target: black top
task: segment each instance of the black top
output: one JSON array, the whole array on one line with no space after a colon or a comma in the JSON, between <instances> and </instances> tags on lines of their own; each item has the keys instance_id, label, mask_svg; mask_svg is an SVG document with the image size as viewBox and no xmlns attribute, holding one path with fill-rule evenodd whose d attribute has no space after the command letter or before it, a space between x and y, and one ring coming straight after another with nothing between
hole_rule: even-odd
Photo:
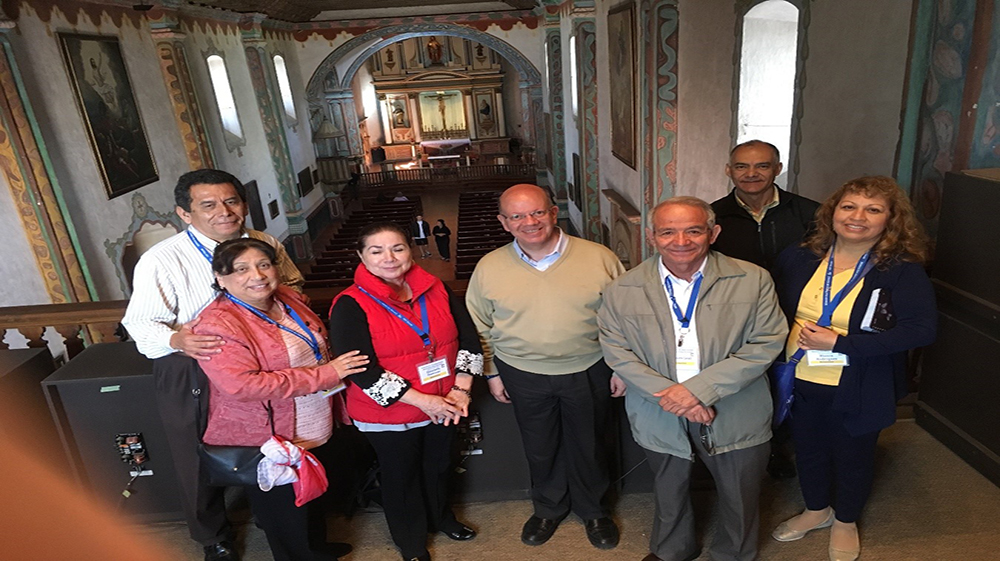
<instances>
[{"instance_id":1,"label":"black top","mask_svg":"<svg viewBox=\"0 0 1000 561\"><path fill-rule=\"evenodd\" d=\"M780 204L768 210L759 225L751 214L737 202L735 188L726 196L712 203L716 216L716 221L723 229L711 248L728 256L752 262L772 272L778 256L785 248L802 241L814 228L814 216L820 205L813 200L782 190L776 186Z\"/></svg>"},{"instance_id":2,"label":"black top","mask_svg":"<svg viewBox=\"0 0 1000 561\"><path fill-rule=\"evenodd\" d=\"M354 298L346 295L339 299L330 312L329 330L330 346L334 356L356 349L363 355L368 355L369 361L364 372L351 375L349 380L366 391L378 381L386 370L380 366L372 341L366 314ZM477 354L482 354L482 348L477 329L466 307L465 301L445 286L449 299L450 309L457 327L459 348ZM390 405L402 397L402 393L390 401Z\"/></svg>"},{"instance_id":3,"label":"black top","mask_svg":"<svg viewBox=\"0 0 1000 561\"><path fill-rule=\"evenodd\" d=\"M450 236L451 232L449 228L446 226L435 225L432 232L436 236L440 236L445 237Z\"/></svg>"}]
</instances>

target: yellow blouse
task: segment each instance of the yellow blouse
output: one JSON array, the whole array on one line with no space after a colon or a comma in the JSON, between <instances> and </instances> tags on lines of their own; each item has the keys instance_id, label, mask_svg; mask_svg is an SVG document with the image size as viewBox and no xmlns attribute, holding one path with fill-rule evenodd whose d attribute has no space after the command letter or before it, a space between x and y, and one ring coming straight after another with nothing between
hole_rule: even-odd
<instances>
[{"instance_id":1,"label":"yellow blouse","mask_svg":"<svg viewBox=\"0 0 1000 561\"><path fill-rule=\"evenodd\" d=\"M786 344L786 355L790 357L798 348L797 341L805 321L816 323L822 312L822 295L827 266L827 259L823 259L802 292ZM805 356L796 367L796 378L819 384L834 386L838 385L842 371L842 366L807 366ZM834 311L830 328L839 335L847 334L852 309L864 282L859 280ZM855 269L851 268L833 276L831 291L831 296L836 295L847 283L853 275Z\"/></svg>"}]
</instances>

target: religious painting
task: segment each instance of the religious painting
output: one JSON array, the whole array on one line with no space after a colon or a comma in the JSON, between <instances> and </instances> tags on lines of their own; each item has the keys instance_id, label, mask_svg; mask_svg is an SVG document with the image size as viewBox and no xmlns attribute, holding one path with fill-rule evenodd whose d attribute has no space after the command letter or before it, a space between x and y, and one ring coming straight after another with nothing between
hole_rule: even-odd
<instances>
[{"instance_id":1,"label":"religious painting","mask_svg":"<svg viewBox=\"0 0 1000 561\"><path fill-rule=\"evenodd\" d=\"M499 129L497 125L497 114L495 106L495 99L493 93L489 91L477 92L476 91L474 96L474 107L476 118L478 134L479 138L486 137L499 137Z\"/></svg>"},{"instance_id":2,"label":"religious painting","mask_svg":"<svg viewBox=\"0 0 1000 561\"><path fill-rule=\"evenodd\" d=\"M635 69L634 6L631 2L611 9L608 16L611 124L611 140L612 152L617 158L635 170Z\"/></svg>"},{"instance_id":3,"label":"religious painting","mask_svg":"<svg viewBox=\"0 0 1000 561\"><path fill-rule=\"evenodd\" d=\"M407 104L407 98L404 93L399 95L388 95L387 97L390 114L390 121L393 128L410 128L410 119Z\"/></svg>"},{"instance_id":4,"label":"religious painting","mask_svg":"<svg viewBox=\"0 0 1000 561\"><path fill-rule=\"evenodd\" d=\"M109 199L116 197L158 180L158 175L118 39L114 37L59 33L65 61L93 150Z\"/></svg>"}]
</instances>

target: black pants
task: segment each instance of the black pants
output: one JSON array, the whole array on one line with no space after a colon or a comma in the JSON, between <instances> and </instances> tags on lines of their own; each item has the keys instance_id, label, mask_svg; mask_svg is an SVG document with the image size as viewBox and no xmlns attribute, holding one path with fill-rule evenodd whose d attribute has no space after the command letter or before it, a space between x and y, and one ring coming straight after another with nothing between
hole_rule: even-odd
<instances>
[{"instance_id":1,"label":"black pants","mask_svg":"<svg viewBox=\"0 0 1000 561\"><path fill-rule=\"evenodd\" d=\"M257 485L245 486L245 491L256 521L264 531L270 548L275 561L308 561L335 560L334 556L321 551L326 538L325 513L323 506L323 497L318 497L300 507L295 506L295 496L293 486L289 484L272 488L269 492L261 491ZM310 451L325 465L330 465L332 448L329 444L325 444Z\"/></svg>"},{"instance_id":2,"label":"black pants","mask_svg":"<svg viewBox=\"0 0 1000 561\"><path fill-rule=\"evenodd\" d=\"M153 360L153 372L157 403L180 487L180 497L191 538L203 545L211 545L230 538L230 527L225 513L224 488L208 486L201 476L198 448L203 428L198 426L198 418L207 419L208 380L195 359L175 354ZM193 395L193 387L200 391L200 396Z\"/></svg>"},{"instance_id":3,"label":"black pants","mask_svg":"<svg viewBox=\"0 0 1000 561\"><path fill-rule=\"evenodd\" d=\"M444 259L450 259L450 236L437 237L436 235L435 240L439 254Z\"/></svg>"},{"instance_id":4,"label":"black pants","mask_svg":"<svg viewBox=\"0 0 1000 561\"><path fill-rule=\"evenodd\" d=\"M839 521L852 524L858 520L870 494L874 475L874 459L879 431L858 435L851 435L844 426L844 414L833 409L833 402L837 387L818 384L795 379L791 424L801 489L808 510L819 510L832 506Z\"/></svg>"},{"instance_id":5,"label":"black pants","mask_svg":"<svg viewBox=\"0 0 1000 561\"><path fill-rule=\"evenodd\" d=\"M426 553L427 532L454 531L460 528L448 502L448 485L451 470L450 451L455 426L430 425L404 431L364 432L375 450L379 461L382 504L389 529L394 542L400 550L404 558L418 557Z\"/></svg>"},{"instance_id":6,"label":"black pants","mask_svg":"<svg viewBox=\"0 0 1000 561\"><path fill-rule=\"evenodd\" d=\"M571 510L585 520L608 516L604 498L609 486L607 433L611 400L609 383L612 372L602 358L585 371L561 375L542 375L519 370L494 357L494 362L512 402L525 451L532 483L532 497L535 515L545 519L562 520Z\"/></svg>"}]
</instances>

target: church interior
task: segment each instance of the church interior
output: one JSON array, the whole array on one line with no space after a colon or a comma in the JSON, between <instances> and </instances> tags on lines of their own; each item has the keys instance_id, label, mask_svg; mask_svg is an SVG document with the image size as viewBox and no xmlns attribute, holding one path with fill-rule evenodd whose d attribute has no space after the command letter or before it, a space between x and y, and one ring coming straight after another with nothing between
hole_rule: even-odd
<instances>
[{"instance_id":1,"label":"church interior","mask_svg":"<svg viewBox=\"0 0 1000 561\"><path fill-rule=\"evenodd\" d=\"M60 365L95 343L113 342L131 290L131 272L143 251L185 228L175 211L173 185L185 171L213 167L234 174L247 188L247 226L279 238L306 278L306 292L323 313L354 272L356 232L374 219L446 221L454 233L448 261L436 252L420 264L462 293L479 257L511 240L496 221L496 192L516 183L536 183L552 192L563 231L608 246L629 269L656 253L644 233L651 208L672 196L689 195L713 202L733 189L725 170L731 146L753 138L777 145L784 168L776 184L789 191L821 201L849 179L865 175L890 175L907 192L937 251L930 267L942 319L938 343L912 355L913 387L880 449L879 470L897 475L875 491L870 509L886 533L867 546L870 560L993 558L1000 526L1000 413L987 403L1000 397L990 358L1000 359L1000 230L992 218L1000 205L1000 0L198 0L5 0L0 7L0 278L0 350L47 349ZM527 477L522 463L480 472L467 486L464 514L481 526L512 537L526 505L524 490L508 492ZM569 559L642 558L651 509L645 481L632 479L627 465L619 481L623 546L606 553L561 541ZM554 559L551 552L529 551L487 531L473 544L434 543L435 557L442 559ZM350 531L357 561L396 558L381 519L360 511ZM766 493L764 527L797 511L795 486L782 481ZM823 558L825 543L804 541L789 550L763 543L762 559ZM185 533L163 523L145 528L140 539L161 540L185 552ZM267 559L265 538L246 522L246 559ZM67 438L53 435L49 453L62 457ZM696 507L709 514L713 504L705 497Z\"/></svg>"}]
</instances>

